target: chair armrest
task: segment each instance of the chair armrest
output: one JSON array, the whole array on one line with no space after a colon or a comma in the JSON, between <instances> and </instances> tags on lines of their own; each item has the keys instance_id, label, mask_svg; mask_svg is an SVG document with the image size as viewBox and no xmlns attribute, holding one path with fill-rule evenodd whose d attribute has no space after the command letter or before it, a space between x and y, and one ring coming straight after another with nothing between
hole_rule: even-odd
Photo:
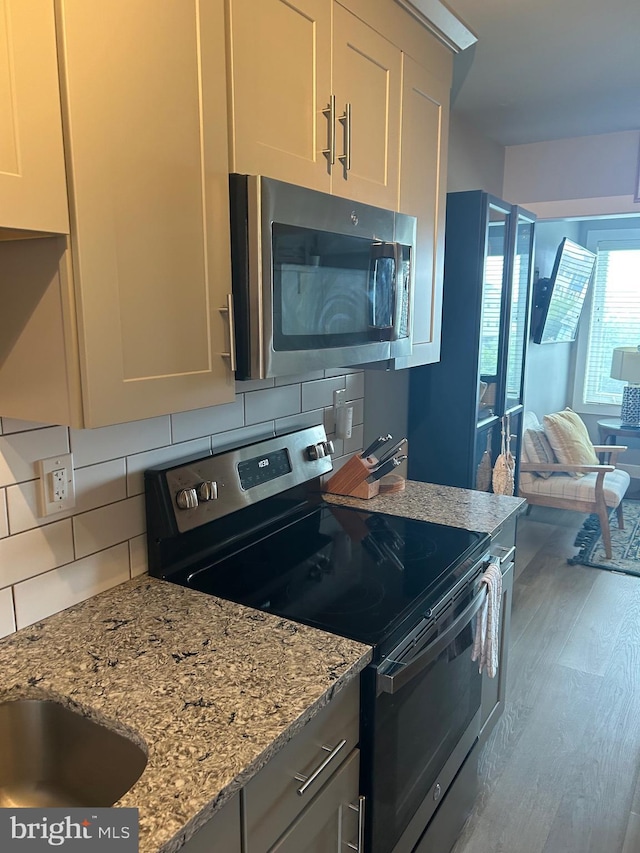
<instances>
[{"instance_id":1,"label":"chair armrest","mask_svg":"<svg viewBox=\"0 0 640 853\"><path fill-rule=\"evenodd\" d=\"M594 452L601 454L608 454L609 463L615 466L617 463L617 456L627 450L627 446L619 445L594 445Z\"/></svg>"},{"instance_id":2,"label":"chair armrest","mask_svg":"<svg viewBox=\"0 0 640 853\"><path fill-rule=\"evenodd\" d=\"M565 473L607 473L615 470L615 465L571 465L559 463L520 463L520 472L529 472L533 473L540 472Z\"/></svg>"}]
</instances>

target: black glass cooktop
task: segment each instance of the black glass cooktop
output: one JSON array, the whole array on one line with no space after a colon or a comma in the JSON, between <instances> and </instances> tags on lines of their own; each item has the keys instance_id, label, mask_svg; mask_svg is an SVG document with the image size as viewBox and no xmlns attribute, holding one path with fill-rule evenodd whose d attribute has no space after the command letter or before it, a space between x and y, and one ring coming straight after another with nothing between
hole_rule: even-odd
<instances>
[{"instance_id":1,"label":"black glass cooktop","mask_svg":"<svg viewBox=\"0 0 640 853\"><path fill-rule=\"evenodd\" d=\"M481 551L490 537L457 528L332 506L323 505L292 524L188 575L185 583L192 588L373 645L387 638L413 614L433 605L458 580L458 575L469 568L468 558Z\"/></svg>"}]
</instances>

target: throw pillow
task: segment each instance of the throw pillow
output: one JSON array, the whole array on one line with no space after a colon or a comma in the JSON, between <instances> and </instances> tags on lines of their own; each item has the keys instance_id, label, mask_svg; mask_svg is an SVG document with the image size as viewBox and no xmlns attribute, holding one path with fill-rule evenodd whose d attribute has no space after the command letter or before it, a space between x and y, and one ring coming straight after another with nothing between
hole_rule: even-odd
<instances>
[{"instance_id":1,"label":"throw pillow","mask_svg":"<svg viewBox=\"0 0 640 853\"><path fill-rule=\"evenodd\" d=\"M553 450L546 436L542 426L535 428L528 428L523 431L523 439L524 453L529 463L547 464L551 464L556 462ZM540 471L534 472L536 476L547 479L554 473L550 471Z\"/></svg>"},{"instance_id":2,"label":"throw pillow","mask_svg":"<svg viewBox=\"0 0 640 853\"><path fill-rule=\"evenodd\" d=\"M598 465L599 461L588 434L587 428L578 414L568 408L563 411L544 416L543 421L545 434L548 439L557 459L560 463L571 464ZM573 472L571 476L578 477L583 476L578 472Z\"/></svg>"}]
</instances>

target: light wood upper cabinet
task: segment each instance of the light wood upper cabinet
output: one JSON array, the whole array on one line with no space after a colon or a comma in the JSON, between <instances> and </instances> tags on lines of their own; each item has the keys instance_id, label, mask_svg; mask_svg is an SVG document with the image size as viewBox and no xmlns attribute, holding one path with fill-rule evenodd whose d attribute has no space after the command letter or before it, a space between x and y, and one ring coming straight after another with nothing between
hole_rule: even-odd
<instances>
[{"instance_id":1,"label":"light wood upper cabinet","mask_svg":"<svg viewBox=\"0 0 640 853\"><path fill-rule=\"evenodd\" d=\"M55 26L53 0L0 0L0 152L0 229L22 229L39 232L67 233L69 229L57 66ZM6 232L0 232L0 239L16 236Z\"/></svg>"},{"instance_id":2,"label":"light wood upper cabinet","mask_svg":"<svg viewBox=\"0 0 640 853\"><path fill-rule=\"evenodd\" d=\"M397 207L398 183L401 79L401 51L357 17L331 0L263 0L258 4L249 0L228 0L228 20L230 57L231 171L249 174L259 174L392 209ZM333 99L335 110L329 108Z\"/></svg>"},{"instance_id":3,"label":"light wood upper cabinet","mask_svg":"<svg viewBox=\"0 0 640 853\"><path fill-rule=\"evenodd\" d=\"M327 192L330 188L329 163L322 150L328 149L331 130L328 116L322 112L328 105L331 92L331 1L325 0L229 0L228 17L231 78L231 171L248 174L260 174Z\"/></svg>"},{"instance_id":4,"label":"light wood upper cabinet","mask_svg":"<svg viewBox=\"0 0 640 853\"><path fill-rule=\"evenodd\" d=\"M396 367L407 367L439 361L440 351L446 198L448 119L449 115L449 84L427 71L410 57L404 55L402 128L401 143L400 210L417 217L417 234L415 264L415 287L412 355L401 359L396 359Z\"/></svg>"},{"instance_id":5,"label":"light wood upper cabinet","mask_svg":"<svg viewBox=\"0 0 640 853\"><path fill-rule=\"evenodd\" d=\"M390 209L397 209L398 198L402 55L399 49L354 15L337 3L334 7L333 40L333 85L338 115L345 115L339 122L337 145L337 158L332 177L332 191L336 194Z\"/></svg>"},{"instance_id":6,"label":"light wood upper cabinet","mask_svg":"<svg viewBox=\"0 0 640 853\"><path fill-rule=\"evenodd\" d=\"M19 246L9 253L17 283L33 294L23 303L37 305L37 292L58 293L62 315L56 329L65 342L66 370L48 363L49 354L35 328L36 311L26 311L13 350L30 351L29 364L48 377L45 393L37 400L8 369L11 352L0 373L2 415L90 427L145 418L227 402L234 398L227 305L230 277L224 11L223 0L111 0L107 3L89 3L85 0L60 0L58 5L63 114L72 217L71 245L62 253L58 244L42 247L43 260L36 272L18 258ZM27 364L16 363L17 376L26 374Z\"/></svg>"}]
</instances>

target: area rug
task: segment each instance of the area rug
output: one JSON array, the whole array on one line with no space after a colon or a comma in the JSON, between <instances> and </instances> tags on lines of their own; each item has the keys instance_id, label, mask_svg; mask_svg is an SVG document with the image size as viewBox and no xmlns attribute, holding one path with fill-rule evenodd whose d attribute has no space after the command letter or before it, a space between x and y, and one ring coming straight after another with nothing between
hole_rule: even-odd
<instances>
[{"instance_id":1,"label":"area rug","mask_svg":"<svg viewBox=\"0 0 640 853\"><path fill-rule=\"evenodd\" d=\"M624 530L618 528L615 512L611 512L610 523L612 546L612 559L606 559L598 516L593 514L586 520L573 545L580 548L578 554L567 560L571 564L577 564L640 576L640 500L623 500Z\"/></svg>"}]
</instances>

